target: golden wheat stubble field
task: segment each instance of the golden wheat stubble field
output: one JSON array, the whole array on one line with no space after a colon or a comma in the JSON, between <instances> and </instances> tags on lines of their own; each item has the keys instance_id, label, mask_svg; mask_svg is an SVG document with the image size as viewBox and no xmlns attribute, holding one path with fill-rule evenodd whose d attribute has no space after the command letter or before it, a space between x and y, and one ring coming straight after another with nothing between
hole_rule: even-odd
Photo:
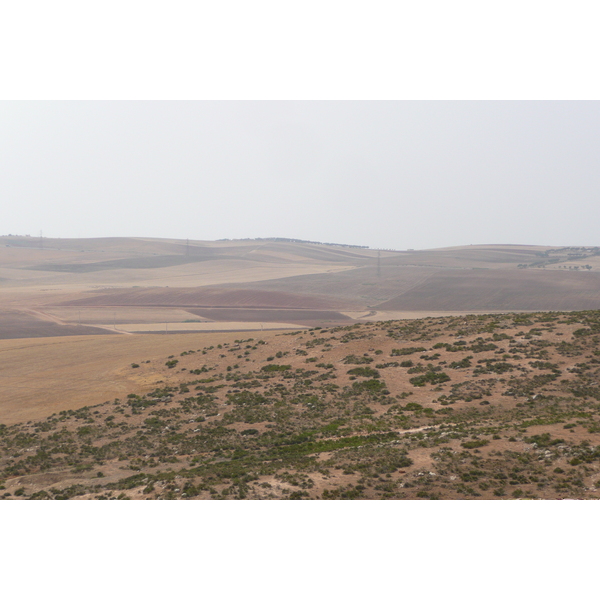
<instances>
[{"instance_id":1,"label":"golden wheat stubble field","mask_svg":"<svg viewBox=\"0 0 600 600\"><path fill-rule=\"evenodd\" d=\"M165 357L193 348L232 342L239 336L239 332L199 333L198 334L177 334L93 336L71 336L30 339L0 340L0 378L2 386L2 394L0 400L0 423L9 424L42 418L62 410L69 410L104 402L132 391L146 392L157 386L162 377L160 370L149 373L149 369L131 369L131 363L155 364L159 358L162 366ZM277 334L270 331L264 331L260 335L267 340Z\"/></svg>"}]
</instances>

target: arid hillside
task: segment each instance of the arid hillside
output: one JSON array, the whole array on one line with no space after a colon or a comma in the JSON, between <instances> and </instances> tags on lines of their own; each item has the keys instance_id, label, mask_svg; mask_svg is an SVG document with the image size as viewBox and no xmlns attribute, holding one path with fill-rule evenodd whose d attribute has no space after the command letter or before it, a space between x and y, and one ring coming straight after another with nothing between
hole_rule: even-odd
<instances>
[{"instance_id":1,"label":"arid hillside","mask_svg":"<svg viewBox=\"0 0 600 600\"><path fill-rule=\"evenodd\" d=\"M362 323L286 331L170 335L93 336L3 341L4 378L12 373L8 389L23 387L20 398L2 398L0 434L0 498L13 499L515 499L600 498L600 311L471 315Z\"/></svg>"},{"instance_id":2,"label":"arid hillside","mask_svg":"<svg viewBox=\"0 0 600 600\"><path fill-rule=\"evenodd\" d=\"M286 328L343 325L349 322L463 313L554 310L591 310L600 308L600 249L489 245L414 251L395 251L277 239L204 241L130 238L57 239L5 236L0 239L0 339L109 334L127 334L170 331L264 330L274 326Z\"/></svg>"}]
</instances>

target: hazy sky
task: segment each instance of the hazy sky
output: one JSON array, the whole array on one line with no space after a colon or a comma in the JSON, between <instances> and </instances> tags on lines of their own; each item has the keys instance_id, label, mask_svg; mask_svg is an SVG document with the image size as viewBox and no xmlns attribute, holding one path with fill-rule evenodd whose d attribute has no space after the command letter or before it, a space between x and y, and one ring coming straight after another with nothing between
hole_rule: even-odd
<instances>
[{"instance_id":1,"label":"hazy sky","mask_svg":"<svg viewBox=\"0 0 600 600\"><path fill-rule=\"evenodd\" d=\"M64 237L136 236L205 239L260 237L285 237L398 249L493 243L565 245L600 245L600 103L595 101L538 102L292 101L256 101L4 102L0 102L0 234L25 234Z\"/></svg>"}]
</instances>

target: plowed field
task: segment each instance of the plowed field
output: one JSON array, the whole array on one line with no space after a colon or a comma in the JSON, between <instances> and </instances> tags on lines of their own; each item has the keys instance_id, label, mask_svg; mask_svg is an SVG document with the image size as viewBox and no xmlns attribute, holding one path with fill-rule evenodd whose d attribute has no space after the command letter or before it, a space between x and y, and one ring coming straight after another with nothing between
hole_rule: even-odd
<instances>
[{"instance_id":1,"label":"plowed field","mask_svg":"<svg viewBox=\"0 0 600 600\"><path fill-rule=\"evenodd\" d=\"M50 320L41 319L27 313L16 311L0 311L0 339L37 338L88 335L109 335L114 332L99 328L74 325L59 324Z\"/></svg>"},{"instance_id":2,"label":"plowed field","mask_svg":"<svg viewBox=\"0 0 600 600\"><path fill-rule=\"evenodd\" d=\"M281 292L270 292L258 290L207 288L146 288L97 294L64 303L65 306L146 306L209 307L279 308L292 308L320 310L337 309L339 302L325 296L315 296Z\"/></svg>"}]
</instances>

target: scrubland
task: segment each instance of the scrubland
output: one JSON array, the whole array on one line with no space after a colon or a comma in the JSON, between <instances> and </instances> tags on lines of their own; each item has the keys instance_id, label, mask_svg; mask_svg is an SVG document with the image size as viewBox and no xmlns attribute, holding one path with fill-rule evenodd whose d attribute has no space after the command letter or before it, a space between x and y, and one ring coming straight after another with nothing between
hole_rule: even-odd
<instances>
[{"instance_id":1,"label":"scrubland","mask_svg":"<svg viewBox=\"0 0 600 600\"><path fill-rule=\"evenodd\" d=\"M175 335L150 351L153 335L117 339L132 344L143 338L149 345L115 356L113 368L122 372L121 389L111 398L0 426L0 496L9 499L539 499L600 498L600 311L487 314L373 322L275 332ZM41 387L38 393L42 410L44 396Z\"/></svg>"}]
</instances>

